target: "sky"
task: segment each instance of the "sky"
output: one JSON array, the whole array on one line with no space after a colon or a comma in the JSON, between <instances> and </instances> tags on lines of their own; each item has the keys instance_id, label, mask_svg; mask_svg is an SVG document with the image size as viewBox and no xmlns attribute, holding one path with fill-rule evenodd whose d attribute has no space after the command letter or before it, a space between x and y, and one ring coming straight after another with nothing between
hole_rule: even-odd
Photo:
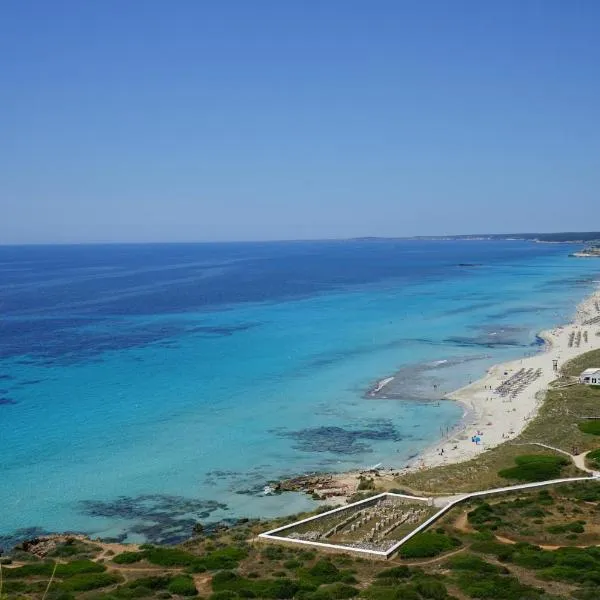
<instances>
[{"instance_id":1,"label":"sky","mask_svg":"<svg viewBox=\"0 0 600 600\"><path fill-rule=\"evenodd\" d=\"M100 2L5 0L0 5L0 243L42 243L263 240L587 230L600 228L600 3L595 0L188 0L104 0Z\"/></svg>"}]
</instances>

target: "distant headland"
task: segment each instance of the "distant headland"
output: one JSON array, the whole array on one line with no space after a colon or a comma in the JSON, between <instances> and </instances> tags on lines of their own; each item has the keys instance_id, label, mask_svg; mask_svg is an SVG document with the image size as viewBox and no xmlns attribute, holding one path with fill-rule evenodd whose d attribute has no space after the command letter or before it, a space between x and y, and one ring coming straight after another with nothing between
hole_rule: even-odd
<instances>
[{"instance_id":1,"label":"distant headland","mask_svg":"<svg viewBox=\"0 0 600 600\"><path fill-rule=\"evenodd\" d=\"M553 233L521 233L499 234L475 234L453 235L425 236L413 236L401 239L422 240L512 240L523 240L541 243L588 243L600 246L600 232L557 232ZM385 240L390 238L372 237L365 237L353 238L354 240L363 241L372 241Z\"/></svg>"}]
</instances>

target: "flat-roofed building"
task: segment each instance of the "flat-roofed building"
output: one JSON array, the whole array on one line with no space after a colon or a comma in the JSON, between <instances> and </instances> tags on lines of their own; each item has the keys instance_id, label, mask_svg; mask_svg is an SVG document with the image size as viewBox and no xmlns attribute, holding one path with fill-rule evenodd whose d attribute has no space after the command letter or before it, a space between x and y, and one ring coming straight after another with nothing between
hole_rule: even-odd
<instances>
[{"instance_id":1,"label":"flat-roofed building","mask_svg":"<svg viewBox=\"0 0 600 600\"><path fill-rule=\"evenodd\" d=\"M579 379L580 383L590 385L600 385L600 368L588 368L581 373Z\"/></svg>"}]
</instances>

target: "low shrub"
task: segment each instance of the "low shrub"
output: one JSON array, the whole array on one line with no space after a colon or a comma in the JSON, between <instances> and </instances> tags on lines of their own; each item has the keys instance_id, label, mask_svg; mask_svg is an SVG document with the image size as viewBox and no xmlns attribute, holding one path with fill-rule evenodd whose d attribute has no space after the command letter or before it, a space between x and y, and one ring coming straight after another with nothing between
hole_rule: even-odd
<instances>
[{"instance_id":1,"label":"low shrub","mask_svg":"<svg viewBox=\"0 0 600 600\"><path fill-rule=\"evenodd\" d=\"M215 592L210 596L209 600L228 600L241 597L233 591L227 590L220 590L222 591Z\"/></svg>"},{"instance_id":2,"label":"low shrub","mask_svg":"<svg viewBox=\"0 0 600 600\"><path fill-rule=\"evenodd\" d=\"M66 591L86 591L105 587L119 583L122 579L119 575L110 573L81 573L71 577L60 584L60 588Z\"/></svg>"},{"instance_id":3,"label":"low shrub","mask_svg":"<svg viewBox=\"0 0 600 600\"><path fill-rule=\"evenodd\" d=\"M286 557L286 552L284 548L280 546L274 545L267 545L261 553L261 556L270 560L280 560Z\"/></svg>"},{"instance_id":4,"label":"low shrub","mask_svg":"<svg viewBox=\"0 0 600 600\"><path fill-rule=\"evenodd\" d=\"M5 568L2 569L3 579L14 579L35 576L51 576L54 568L54 562L39 562L37 563L32 563L20 566L21 567Z\"/></svg>"},{"instance_id":5,"label":"low shrub","mask_svg":"<svg viewBox=\"0 0 600 600\"><path fill-rule=\"evenodd\" d=\"M151 563L157 565L168 567L179 567L190 566L200 558L198 556L177 548L157 547L153 547L150 549L143 551L143 557Z\"/></svg>"},{"instance_id":6,"label":"low shrub","mask_svg":"<svg viewBox=\"0 0 600 600\"><path fill-rule=\"evenodd\" d=\"M494 540L482 540L480 541L476 541L471 545L471 549L475 552L496 556L497 559L504 562L511 560L516 548L511 545L503 544Z\"/></svg>"},{"instance_id":7,"label":"low shrub","mask_svg":"<svg viewBox=\"0 0 600 600\"><path fill-rule=\"evenodd\" d=\"M197 590L193 580L190 576L181 575L172 578L168 585L168 591L174 594L184 596L193 596L197 595Z\"/></svg>"},{"instance_id":8,"label":"low shrub","mask_svg":"<svg viewBox=\"0 0 600 600\"><path fill-rule=\"evenodd\" d=\"M578 424L579 429L584 433L599 436L600 434L600 420L586 420Z\"/></svg>"},{"instance_id":9,"label":"low shrub","mask_svg":"<svg viewBox=\"0 0 600 600\"><path fill-rule=\"evenodd\" d=\"M584 529L585 521L574 521L574 522L562 524L553 525L546 528L547 532L552 534L571 533L583 533Z\"/></svg>"},{"instance_id":10,"label":"low shrub","mask_svg":"<svg viewBox=\"0 0 600 600\"><path fill-rule=\"evenodd\" d=\"M591 451L587 454L586 459L592 466L596 468L600 468L600 449L599 449Z\"/></svg>"},{"instance_id":11,"label":"low shrub","mask_svg":"<svg viewBox=\"0 0 600 600\"><path fill-rule=\"evenodd\" d=\"M317 591L313 592L309 595L310 600L340 600L353 597L358 596L360 592L357 588L338 582L320 587Z\"/></svg>"},{"instance_id":12,"label":"low shrub","mask_svg":"<svg viewBox=\"0 0 600 600\"><path fill-rule=\"evenodd\" d=\"M145 552L124 552L117 555L112 558L112 561L118 564L130 564L138 562L142 560L145 556Z\"/></svg>"},{"instance_id":13,"label":"low shrub","mask_svg":"<svg viewBox=\"0 0 600 600\"><path fill-rule=\"evenodd\" d=\"M78 574L89 573L101 573L106 571L106 567L102 565L89 560L76 560L78 561L73 561L63 564L58 564L56 570L56 576L62 578L68 578Z\"/></svg>"},{"instance_id":14,"label":"low shrub","mask_svg":"<svg viewBox=\"0 0 600 600\"><path fill-rule=\"evenodd\" d=\"M411 576L411 571L409 567L402 565L403 566L394 567L380 571L376 576L377 579L405 579Z\"/></svg>"},{"instance_id":15,"label":"low shrub","mask_svg":"<svg viewBox=\"0 0 600 600\"><path fill-rule=\"evenodd\" d=\"M215 550L202 557L194 556L194 561L197 566L203 566L208 570L232 569L237 567L242 559L246 558L248 553L246 549L238 547L228 547L221 549Z\"/></svg>"},{"instance_id":16,"label":"low shrub","mask_svg":"<svg viewBox=\"0 0 600 600\"><path fill-rule=\"evenodd\" d=\"M487 503L483 503L468 513L467 517L470 524L477 528L486 527L493 529L497 528L502 521L500 517L495 514L494 507Z\"/></svg>"},{"instance_id":17,"label":"low shrub","mask_svg":"<svg viewBox=\"0 0 600 600\"><path fill-rule=\"evenodd\" d=\"M534 588L520 583L519 580L512 576L488 574L484 577L475 577L470 573L461 573L457 579L458 586L462 591L470 597L482 600L542 600L544 593Z\"/></svg>"},{"instance_id":18,"label":"low shrub","mask_svg":"<svg viewBox=\"0 0 600 600\"><path fill-rule=\"evenodd\" d=\"M373 479L372 478L368 478L361 475L359 478L359 483L357 487L357 490L361 491L368 490L374 490L375 488L375 484Z\"/></svg>"},{"instance_id":19,"label":"low shrub","mask_svg":"<svg viewBox=\"0 0 600 600\"><path fill-rule=\"evenodd\" d=\"M516 466L498 471L499 476L508 479L527 482L532 482L553 479L559 477L564 466L568 465L570 461L565 457L561 456L539 455L523 455L515 457Z\"/></svg>"},{"instance_id":20,"label":"low shrub","mask_svg":"<svg viewBox=\"0 0 600 600\"><path fill-rule=\"evenodd\" d=\"M509 572L506 568L497 566L487 562L479 557L472 554L460 554L450 558L445 565L452 570L457 571L472 571L478 573L501 573L505 574Z\"/></svg>"},{"instance_id":21,"label":"low shrub","mask_svg":"<svg viewBox=\"0 0 600 600\"><path fill-rule=\"evenodd\" d=\"M445 585L441 582L432 578L422 578L415 580L414 585L415 589L421 596L423 598L430 600L444 600L448 597Z\"/></svg>"},{"instance_id":22,"label":"low shrub","mask_svg":"<svg viewBox=\"0 0 600 600\"><path fill-rule=\"evenodd\" d=\"M434 532L424 532L416 535L407 541L399 550L399 555L403 558L423 558L436 556L444 552L448 551L461 545L461 542L455 538Z\"/></svg>"}]
</instances>

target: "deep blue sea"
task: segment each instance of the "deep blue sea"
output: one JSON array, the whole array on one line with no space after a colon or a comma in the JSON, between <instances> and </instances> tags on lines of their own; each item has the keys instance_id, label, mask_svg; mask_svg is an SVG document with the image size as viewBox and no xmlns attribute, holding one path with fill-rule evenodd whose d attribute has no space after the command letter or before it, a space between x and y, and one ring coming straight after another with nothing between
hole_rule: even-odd
<instances>
[{"instance_id":1,"label":"deep blue sea","mask_svg":"<svg viewBox=\"0 0 600 600\"><path fill-rule=\"evenodd\" d=\"M0 430L2 482L0 489L0 536L69 530L128 540L174 541L190 533L193 522L294 513L314 506L308 497L298 494L265 497L261 492L267 480L310 471L337 470L374 465L401 466L461 420L462 408L451 402L437 402L441 394L476 378L492 363L538 350L536 331L567 320L600 276L600 261L568 258L573 246L511 241L362 241L210 244L0 247ZM377 380L396 375L387 398L365 398L365 393Z\"/></svg>"}]
</instances>

